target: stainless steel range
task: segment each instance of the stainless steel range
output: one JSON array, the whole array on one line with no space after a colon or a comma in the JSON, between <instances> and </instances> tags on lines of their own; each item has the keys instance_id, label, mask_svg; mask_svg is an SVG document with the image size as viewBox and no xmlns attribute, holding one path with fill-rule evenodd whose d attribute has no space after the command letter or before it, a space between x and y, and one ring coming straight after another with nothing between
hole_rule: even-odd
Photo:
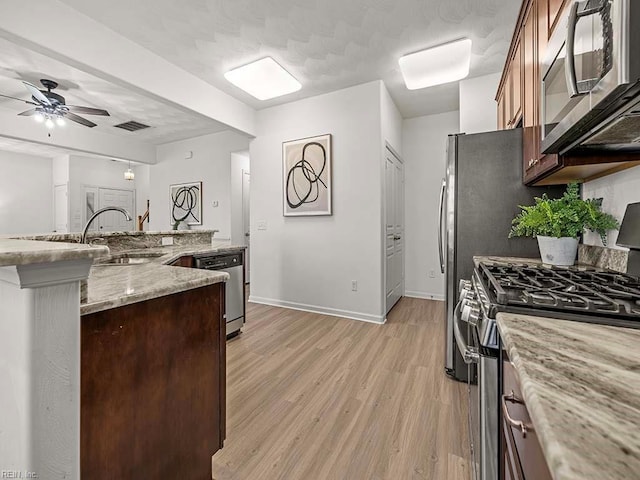
<instances>
[{"instance_id":1,"label":"stainless steel range","mask_svg":"<svg viewBox=\"0 0 640 480\"><path fill-rule=\"evenodd\" d=\"M499 390L498 373L499 339L496 322L496 315L501 312L516 313L635 328L640 328L640 280L636 277L615 272L587 267L556 267L521 263L507 264L482 262L475 268L471 281L461 281L460 286L460 300L455 311L454 331L457 346L471 373L477 363L477 382L469 381L470 403L469 416L471 445L473 460L472 477L477 480L498 480L499 410Z\"/></svg>"}]
</instances>

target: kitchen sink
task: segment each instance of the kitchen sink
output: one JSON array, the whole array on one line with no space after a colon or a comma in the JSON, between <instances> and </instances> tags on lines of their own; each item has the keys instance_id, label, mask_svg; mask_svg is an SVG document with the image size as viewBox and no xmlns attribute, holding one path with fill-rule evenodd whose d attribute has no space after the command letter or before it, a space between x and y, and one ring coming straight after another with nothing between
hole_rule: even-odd
<instances>
[{"instance_id":1,"label":"kitchen sink","mask_svg":"<svg viewBox=\"0 0 640 480\"><path fill-rule=\"evenodd\" d=\"M157 258L163 255L162 253L153 254L147 253L135 254L137 255L128 254L125 256L116 256L106 259L102 260L98 260L95 264L97 266L116 266L139 265L146 264L152 262Z\"/></svg>"}]
</instances>

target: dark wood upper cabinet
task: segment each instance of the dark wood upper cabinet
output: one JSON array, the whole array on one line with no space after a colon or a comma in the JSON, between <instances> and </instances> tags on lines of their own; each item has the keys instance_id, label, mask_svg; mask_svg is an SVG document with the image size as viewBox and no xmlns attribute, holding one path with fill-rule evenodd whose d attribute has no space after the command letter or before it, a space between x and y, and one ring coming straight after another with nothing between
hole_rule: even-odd
<instances>
[{"instance_id":1,"label":"dark wood upper cabinet","mask_svg":"<svg viewBox=\"0 0 640 480\"><path fill-rule=\"evenodd\" d=\"M498 129L505 129L523 127L523 183L530 185L550 185L565 184L572 181L589 180L635 166L640 164L640 154L627 154L595 153L576 155L545 154L541 152L542 129L541 94L541 86L542 64L549 40L564 10L570 4L570 0L523 0L511 44L496 97L498 113Z\"/></svg>"},{"instance_id":2,"label":"dark wood upper cabinet","mask_svg":"<svg viewBox=\"0 0 640 480\"><path fill-rule=\"evenodd\" d=\"M546 4L547 18L547 34L549 38L554 31L560 17L560 14L563 10L568 0L541 0L541 2Z\"/></svg>"}]
</instances>

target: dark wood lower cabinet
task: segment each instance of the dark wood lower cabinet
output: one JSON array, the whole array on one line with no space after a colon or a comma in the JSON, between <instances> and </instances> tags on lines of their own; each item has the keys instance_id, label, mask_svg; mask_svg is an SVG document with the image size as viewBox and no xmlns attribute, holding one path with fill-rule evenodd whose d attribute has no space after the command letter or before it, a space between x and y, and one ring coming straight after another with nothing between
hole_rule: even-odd
<instances>
[{"instance_id":1,"label":"dark wood lower cabinet","mask_svg":"<svg viewBox=\"0 0 640 480\"><path fill-rule=\"evenodd\" d=\"M183 267L192 268L195 266L194 263L194 257L192 256L182 256L171 263L172 266L179 266Z\"/></svg>"},{"instance_id":2,"label":"dark wood lower cabinet","mask_svg":"<svg viewBox=\"0 0 640 480\"><path fill-rule=\"evenodd\" d=\"M501 442L502 460L501 464L502 478L506 480L553 480L550 473L528 411L523 399L520 386L513 367L503 351L502 374L502 394L500 402L501 413ZM518 426L518 421L525 427Z\"/></svg>"},{"instance_id":3,"label":"dark wood lower cabinet","mask_svg":"<svg viewBox=\"0 0 640 480\"><path fill-rule=\"evenodd\" d=\"M225 396L226 374L224 304L224 282L84 316L81 328L81 478L90 480L191 479L211 479L211 456L222 447L225 436Z\"/></svg>"}]
</instances>

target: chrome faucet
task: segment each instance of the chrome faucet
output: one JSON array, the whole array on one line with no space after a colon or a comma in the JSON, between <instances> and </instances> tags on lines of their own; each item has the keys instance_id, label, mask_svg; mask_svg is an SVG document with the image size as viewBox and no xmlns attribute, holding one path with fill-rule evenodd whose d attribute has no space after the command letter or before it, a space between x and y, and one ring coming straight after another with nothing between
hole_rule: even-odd
<instances>
[{"instance_id":1,"label":"chrome faucet","mask_svg":"<svg viewBox=\"0 0 640 480\"><path fill-rule=\"evenodd\" d=\"M117 211L121 213L126 217L127 221L131 221L132 218L128 211L122 208L118 207L110 206L111 207L106 207L98 210L90 217L85 226L83 230L81 238L80 243L87 243L87 236L88 230L93 221L101 214L107 211Z\"/></svg>"}]
</instances>

